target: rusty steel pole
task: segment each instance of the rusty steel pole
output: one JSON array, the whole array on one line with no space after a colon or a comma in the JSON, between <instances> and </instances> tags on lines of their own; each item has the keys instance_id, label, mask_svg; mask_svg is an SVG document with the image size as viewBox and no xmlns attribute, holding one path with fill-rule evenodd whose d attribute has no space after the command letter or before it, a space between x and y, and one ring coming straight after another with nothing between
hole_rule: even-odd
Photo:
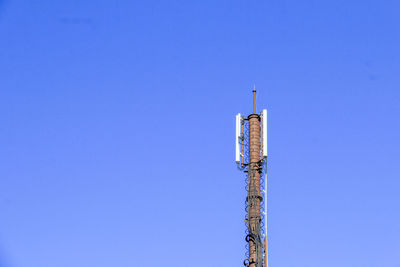
<instances>
[{"instance_id":1,"label":"rusty steel pole","mask_svg":"<svg viewBox=\"0 0 400 267\"><path fill-rule=\"evenodd\" d=\"M249 170L248 197L247 196L248 204L248 223L249 235L248 239L249 243L249 267L261 267L263 262L262 257L263 253L262 253L261 228L261 202L262 200L260 178L262 156L261 155L261 130L260 115L256 114L255 90L253 90L254 97L253 114L249 115L248 119L249 121L249 154L250 158L249 165Z\"/></svg>"}]
</instances>

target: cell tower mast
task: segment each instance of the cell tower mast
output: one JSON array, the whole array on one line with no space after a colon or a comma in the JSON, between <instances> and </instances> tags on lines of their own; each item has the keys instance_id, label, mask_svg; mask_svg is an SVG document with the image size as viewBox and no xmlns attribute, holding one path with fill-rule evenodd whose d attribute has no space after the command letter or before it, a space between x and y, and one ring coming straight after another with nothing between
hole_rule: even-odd
<instances>
[{"instance_id":1,"label":"cell tower mast","mask_svg":"<svg viewBox=\"0 0 400 267\"><path fill-rule=\"evenodd\" d=\"M246 205L246 218L245 220L247 228L246 233L246 257L244 261L244 265L250 267L268 267L267 242L267 222L266 218L267 202L266 203L267 196L266 191L267 187L266 178L267 154L267 110L265 109L259 114L256 113L256 91L254 88L253 93L253 113L246 118L240 115L240 113L236 115L236 162L240 170L246 173L247 190Z\"/></svg>"}]
</instances>

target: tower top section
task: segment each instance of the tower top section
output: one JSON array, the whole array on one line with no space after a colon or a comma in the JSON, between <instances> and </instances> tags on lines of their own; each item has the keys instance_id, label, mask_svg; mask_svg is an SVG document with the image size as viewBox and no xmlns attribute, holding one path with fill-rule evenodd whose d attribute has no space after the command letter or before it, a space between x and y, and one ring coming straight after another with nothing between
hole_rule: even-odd
<instances>
[{"instance_id":1,"label":"tower top section","mask_svg":"<svg viewBox=\"0 0 400 267\"><path fill-rule=\"evenodd\" d=\"M256 90L254 85L253 91L253 111L248 117L242 116L239 112L236 116L236 145L235 160L239 167L243 170L247 166L249 162L246 157L247 153L248 155L250 140L249 138L250 134L250 120L255 119L258 121L254 131L260 131L259 136L260 136L261 150L260 148L261 153L260 158L262 160L267 157L267 110L263 109L261 113L257 113L256 104Z\"/></svg>"}]
</instances>

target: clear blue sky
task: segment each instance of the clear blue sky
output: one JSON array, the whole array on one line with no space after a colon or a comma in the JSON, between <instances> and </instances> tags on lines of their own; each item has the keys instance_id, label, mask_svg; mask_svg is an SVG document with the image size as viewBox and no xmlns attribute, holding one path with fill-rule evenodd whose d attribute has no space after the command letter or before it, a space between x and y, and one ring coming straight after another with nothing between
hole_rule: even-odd
<instances>
[{"instance_id":1,"label":"clear blue sky","mask_svg":"<svg viewBox=\"0 0 400 267\"><path fill-rule=\"evenodd\" d=\"M347 1L342 0L194 1L77 1L36 1L0 0L0 267L7 267L206 267L225 267L242 266L245 250L244 200L245 196L244 175L237 170L234 161L234 117L237 112L248 114L251 110L251 88L255 83L259 91L258 108L269 108L269 242L270 266L275 267L400 267L400 233L400 74L400 1L381 0Z\"/></svg>"}]
</instances>

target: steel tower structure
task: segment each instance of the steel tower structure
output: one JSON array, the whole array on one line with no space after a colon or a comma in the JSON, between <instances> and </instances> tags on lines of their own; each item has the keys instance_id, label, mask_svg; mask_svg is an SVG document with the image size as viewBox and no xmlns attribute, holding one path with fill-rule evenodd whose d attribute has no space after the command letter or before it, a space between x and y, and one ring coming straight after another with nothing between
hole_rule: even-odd
<instances>
[{"instance_id":1,"label":"steel tower structure","mask_svg":"<svg viewBox=\"0 0 400 267\"><path fill-rule=\"evenodd\" d=\"M246 118L239 113L236 117L236 161L238 168L246 173L246 188L247 192L246 203L246 216L245 220L246 226L246 240L247 244L246 249L246 257L244 261L244 265L250 267L268 267L267 240L267 222L266 218L267 202L266 203L267 195L266 171L267 161L267 110L265 109L259 114L256 113L256 90L253 90L253 113Z\"/></svg>"}]
</instances>

